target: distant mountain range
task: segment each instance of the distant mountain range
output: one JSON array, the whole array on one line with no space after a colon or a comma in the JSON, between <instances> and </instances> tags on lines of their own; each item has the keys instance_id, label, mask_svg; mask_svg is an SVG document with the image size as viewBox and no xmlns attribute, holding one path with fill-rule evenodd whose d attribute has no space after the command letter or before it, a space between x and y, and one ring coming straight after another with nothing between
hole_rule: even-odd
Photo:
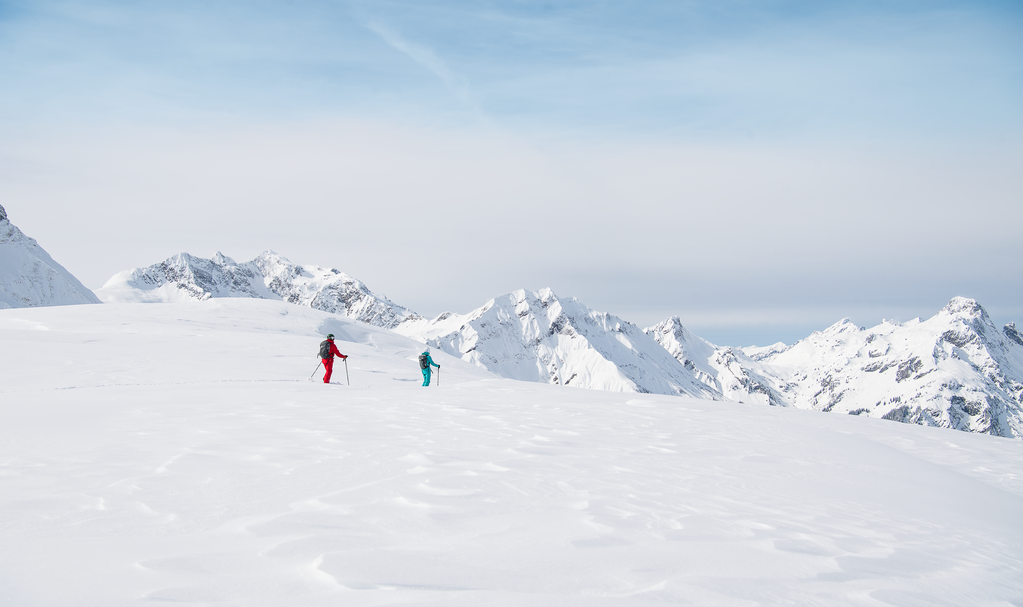
<instances>
[{"instance_id":1,"label":"distant mountain range","mask_svg":"<svg viewBox=\"0 0 1023 607\"><path fill-rule=\"evenodd\" d=\"M892 420L1004 436L1023 437L1023 340L1012 322L999 331L981 305L971 299L956 297L932 318L901 323L887 322L866 330L846 319L785 349L755 356L756 362L771 373L765 378L785 402L801 408L886 418Z\"/></svg>"},{"instance_id":2,"label":"distant mountain range","mask_svg":"<svg viewBox=\"0 0 1023 607\"><path fill-rule=\"evenodd\" d=\"M390 329L405 321L422 318L409 310L373 293L361 282L335 269L327 269L319 266L295 264L268 249L250 262L239 263L219 252L211 259L198 258L183 252L151 266L124 271L113 276L95 293L105 302L137 302L142 303L202 300L219 297L242 297L281 300L358 320L372 325Z\"/></svg>"},{"instance_id":3,"label":"distant mountain range","mask_svg":"<svg viewBox=\"0 0 1023 607\"><path fill-rule=\"evenodd\" d=\"M225 297L277 299L352 318L405 335L508 378L611 391L666 394L800 408L873 417L1007 437L1023 438L1023 338L1012 323L999 331L976 300L956 297L933 318L902 323L885 322L868 330L845 319L790 346L779 344L766 348L719 347L691 333L676 316L642 330L626 320L593 310L574 298L560 299L549 289L507 293L466 314L446 313L429 320L375 293L359 281L335 269L295 264L269 250L250 262L239 263L220 253L208 260L182 253L152 266L116 273L96 294L105 302L173 302ZM96 298L7 221L5 212L0 223L0 281L0 308L10 299L28 306L96 302ZM26 262L29 250L49 264ZM7 294L24 293L19 300Z\"/></svg>"}]
</instances>

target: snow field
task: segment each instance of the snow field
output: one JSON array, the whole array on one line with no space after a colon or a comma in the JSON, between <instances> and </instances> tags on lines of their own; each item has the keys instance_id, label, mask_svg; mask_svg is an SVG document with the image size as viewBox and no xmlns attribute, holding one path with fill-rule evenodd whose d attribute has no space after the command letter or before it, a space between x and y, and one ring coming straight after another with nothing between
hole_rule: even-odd
<instances>
[{"instance_id":1,"label":"snow field","mask_svg":"<svg viewBox=\"0 0 1023 607\"><path fill-rule=\"evenodd\" d=\"M441 387L421 388L416 343L387 331L279 301L216 300L189 304L120 304L0 311L0 603L15 605L120 605L174 602L188 605L637 605L655 603L714 605L1008 605L1023 602L1023 442L871 419L676 397L609 393L506 380L435 351L443 372ZM350 354L351 386L307 382L324 333L336 333L341 351ZM337 361L334 378L344 383L344 364Z\"/></svg>"}]
</instances>

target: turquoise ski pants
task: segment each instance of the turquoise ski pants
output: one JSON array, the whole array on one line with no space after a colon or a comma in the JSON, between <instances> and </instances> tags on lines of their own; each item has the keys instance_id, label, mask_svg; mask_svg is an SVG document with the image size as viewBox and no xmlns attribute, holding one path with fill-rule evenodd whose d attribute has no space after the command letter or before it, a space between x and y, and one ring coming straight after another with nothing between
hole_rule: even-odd
<instances>
[{"instance_id":1,"label":"turquoise ski pants","mask_svg":"<svg viewBox=\"0 0 1023 607\"><path fill-rule=\"evenodd\" d=\"M423 386L429 386L430 384L431 376L432 372L431 368L427 367L427 368L422 370L424 379Z\"/></svg>"}]
</instances>

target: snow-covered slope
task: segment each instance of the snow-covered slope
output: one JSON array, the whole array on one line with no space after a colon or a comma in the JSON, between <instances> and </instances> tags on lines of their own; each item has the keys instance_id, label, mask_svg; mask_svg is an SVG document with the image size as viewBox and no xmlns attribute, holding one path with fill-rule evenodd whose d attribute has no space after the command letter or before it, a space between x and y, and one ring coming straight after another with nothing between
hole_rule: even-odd
<instances>
[{"instance_id":1,"label":"snow-covered slope","mask_svg":"<svg viewBox=\"0 0 1023 607\"><path fill-rule=\"evenodd\" d=\"M432 320L412 320L398 326L395 330L508 378L603 390L696 396L720 399L720 393L712 386L700 381L653 340L631 323L609 314L593 311L574 298L559 299L549 288L534 292L520 290L504 295L465 315L446 313Z\"/></svg>"},{"instance_id":2,"label":"snow-covered slope","mask_svg":"<svg viewBox=\"0 0 1023 607\"><path fill-rule=\"evenodd\" d=\"M100 303L98 298L69 272L52 258L35 240L27 236L9 221L6 210L0 205L0 308L11 308Z\"/></svg>"},{"instance_id":3,"label":"snow-covered slope","mask_svg":"<svg viewBox=\"0 0 1023 607\"><path fill-rule=\"evenodd\" d=\"M763 355L759 361L784 387L784 399L798 407L876 417L917 424L930 425L1008 437L1023 437L1023 342L1012 323L999 332L981 306L972 299L957 297L930 320L901 323L885 322L871 329L859 328L846 318L782 351Z\"/></svg>"},{"instance_id":4,"label":"snow-covered slope","mask_svg":"<svg viewBox=\"0 0 1023 607\"><path fill-rule=\"evenodd\" d=\"M523 607L821 605L847 607L914 605L993 607L1019 604L1023 594L1023 443L861 417L689 398L579 390L499 378L437 351L444 373L440 387L420 388L415 356L420 344L385 330L304 307L260 299L212 299L188 304L75 306L0 310L0 604L27 607L157 604L279 606L418 605ZM325 331L335 332L349 360L352 386L306 382L316 365L315 349Z\"/></svg>"},{"instance_id":5,"label":"snow-covered slope","mask_svg":"<svg viewBox=\"0 0 1023 607\"><path fill-rule=\"evenodd\" d=\"M226 297L241 297L265 299L277 299L354 319L380 327L391 328L406 320L418 318L413 312L371 291L361 282L337 270L311 265L298 265L271 251L266 251L250 262L238 263L218 252L212 259L197 258L184 252L152 266L119 272L95 293L105 302L180 302Z\"/></svg>"},{"instance_id":6,"label":"snow-covered slope","mask_svg":"<svg viewBox=\"0 0 1023 607\"><path fill-rule=\"evenodd\" d=\"M675 316L643 330L662 346L681 364L703 382L730 400L780 406L789 404L777 389L779 381L761 364L750 358L741 349L729 347L719 347L697 336L684 327L679 317Z\"/></svg>"}]
</instances>

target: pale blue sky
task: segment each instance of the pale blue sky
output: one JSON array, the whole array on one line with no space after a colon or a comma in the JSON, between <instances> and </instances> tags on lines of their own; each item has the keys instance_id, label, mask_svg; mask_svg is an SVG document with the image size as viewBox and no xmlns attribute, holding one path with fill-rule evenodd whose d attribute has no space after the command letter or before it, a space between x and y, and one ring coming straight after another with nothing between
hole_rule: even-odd
<instances>
[{"instance_id":1,"label":"pale blue sky","mask_svg":"<svg viewBox=\"0 0 1023 607\"><path fill-rule=\"evenodd\" d=\"M269 247L299 262L336 266L422 314L468 310L505 291L546 286L645 326L675 312L698 334L727 345L795 339L847 315L860 324L933 313L953 295L975 296L1001 320L1023 319L1018 228L1023 218L1023 5L1017 2L135 2L0 2L0 194L13 220L94 289L119 269L153 263L182 250L208 257L218 249L242 261Z\"/></svg>"},{"instance_id":2,"label":"pale blue sky","mask_svg":"<svg viewBox=\"0 0 1023 607\"><path fill-rule=\"evenodd\" d=\"M364 116L456 127L493 123L494 127L591 132L631 137L730 137L858 133L864 128L890 135L997 133L1007 126L1019 130L1023 12L1018 2L747 2L381 2L0 2L0 60L8 93L3 96L4 117L78 119L84 113L163 121L206 112L260 120L281 120L316 113Z\"/></svg>"}]
</instances>

